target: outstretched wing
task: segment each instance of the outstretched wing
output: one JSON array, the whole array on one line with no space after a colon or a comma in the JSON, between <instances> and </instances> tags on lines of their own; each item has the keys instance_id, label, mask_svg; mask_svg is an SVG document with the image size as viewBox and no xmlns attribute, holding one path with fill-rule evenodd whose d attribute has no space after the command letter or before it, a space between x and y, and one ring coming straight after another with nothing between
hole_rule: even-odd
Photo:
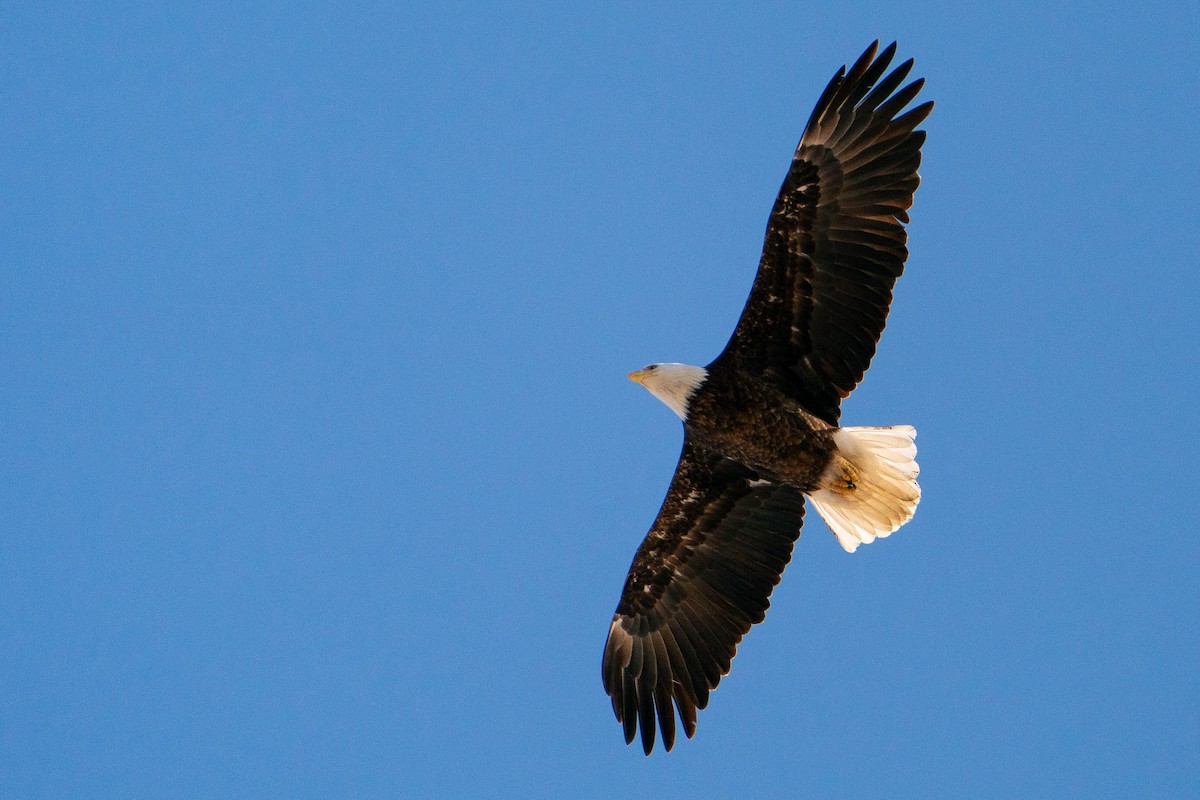
<instances>
[{"instance_id":1,"label":"outstretched wing","mask_svg":"<svg viewBox=\"0 0 1200 800\"><path fill-rule=\"evenodd\" d=\"M719 357L772 379L810 412L831 424L837 424L841 402L863 377L884 327L894 287L907 257L905 225L917 185L924 132L914 130L928 115L934 103L927 102L901 114L923 86L923 78L898 89L912 67L911 59L880 80L895 54L895 42L876 56L876 41L846 73L844 66L831 80L814 109L769 218L759 270L741 318L724 352Z\"/></svg>"},{"instance_id":2,"label":"outstretched wing","mask_svg":"<svg viewBox=\"0 0 1200 800\"><path fill-rule=\"evenodd\" d=\"M685 442L680 461L658 517L635 555L610 629L603 657L602 677L618 720L623 724L627 744L632 742L640 725L643 750L649 755L655 739L656 719L666 748L670 751L675 737L674 702L687 737L694 735L697 710L706 707L709 693L728 672L739 641L752 625L763 620L772 592L790 558L803 519L803 495L789 487L763 480L753 470Z\"/></svg>"}]
</instances>

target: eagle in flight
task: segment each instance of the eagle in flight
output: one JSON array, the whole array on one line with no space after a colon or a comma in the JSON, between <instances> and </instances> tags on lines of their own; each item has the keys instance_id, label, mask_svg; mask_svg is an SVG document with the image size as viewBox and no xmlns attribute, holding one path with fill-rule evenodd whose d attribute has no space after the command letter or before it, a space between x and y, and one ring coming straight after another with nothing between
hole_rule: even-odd
<instances>
[{"instance_id":1,"label":"eagle in flight","mask_svg":"<svg viewBox=\"0 0 1200 800\"><path fill-rule=\"evenodd\" d=\"M672 363L654 364L629 374L684 420L683 451L661 509L632 562L603 650L602 680L628 744L640 733L645 754L652 752L657 726L667 751L675 744L675 711L687 737L693 737L698 713L729 668L741 638L763 618L801 530L806 495L847 552L892 533L912 517L920 497L913 426L839 427L840 403L863 378L885 324L894 286L907 257L905 226L916 188L925 133L914 129L931 113L932 101L905 110L922 88L923 78L902 86L914 63L910 59L885 75L897 49L895 43L879 51L875 41L849 69L839 68L816 104L769 217L759 269L740 319L724 351L705 368Z\"/></svg>"}]
</instances>

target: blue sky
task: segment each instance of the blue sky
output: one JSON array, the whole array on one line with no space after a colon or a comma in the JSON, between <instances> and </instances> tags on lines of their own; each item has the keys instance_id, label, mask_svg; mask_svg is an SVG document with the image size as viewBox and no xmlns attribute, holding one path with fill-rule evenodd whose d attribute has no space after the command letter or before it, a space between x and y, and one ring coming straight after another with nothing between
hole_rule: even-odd
<instances>
[{"instance_id":1,"label":"blue sky","mask_svg":"<svg viewBox=\"0 0 1200 800\"><path fill-rule=\"evenodd\" d=\"M457 4L9 4L0 15L0 796L19 798L613 797L617 795L846 797L1195 796L1200 768L1200 543L1197 539L1198 289L1198 14L1186 4L986 4L929 3L835 5ZM915 424L925 493L916 519L895 536L847 556L813 513L764 624L752 630L691 739L648 759L624 745L598 676L602 643L630 558L661 502L682 440L678 420L624 374L653 360L706 364L726 342L753 278L767 214L805 119L829 76L876 37L898 40L935 101L910 233L910 257L875 364L844 408L845 424Z\"/></svg>"}]
</instances>

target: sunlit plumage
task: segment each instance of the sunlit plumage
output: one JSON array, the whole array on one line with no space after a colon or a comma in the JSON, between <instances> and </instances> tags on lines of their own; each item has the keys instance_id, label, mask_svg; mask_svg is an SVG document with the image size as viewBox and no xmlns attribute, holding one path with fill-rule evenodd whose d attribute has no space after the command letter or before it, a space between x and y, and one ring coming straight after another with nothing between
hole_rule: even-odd
<instances>
[{"instance_id":1,"label":"sunlit plumage","mask_svg":"<svg viewBox=\"0 0 1200 800\"><path fill-rule=\"evenodd\" d=\"M640 732L644 751L649 755L658 730L668 751L675 740L675 712L688 738L695 733L697 714L728 669L742 636L762 618L798 538L807 495L847 551L890 534L911 517L919 500L914 428L904 425L887 428L838 427L841 400L862 380L884 327L894 286L907 258L905 225L917 185L924 133L915 129L933 109L930 101L904 111L922 89L922 79L904 85L912 60L884 75L895 53L895 43L878 53L876 42L848 69L839 69L815 106L769 218L758 272L742 315L724 351L705 368L674 364L653 365L630 374L683 418L685 435L680 461L661 510L633 560L605 645L601 677L628 743Z\"/></svg>"}]
</instances>

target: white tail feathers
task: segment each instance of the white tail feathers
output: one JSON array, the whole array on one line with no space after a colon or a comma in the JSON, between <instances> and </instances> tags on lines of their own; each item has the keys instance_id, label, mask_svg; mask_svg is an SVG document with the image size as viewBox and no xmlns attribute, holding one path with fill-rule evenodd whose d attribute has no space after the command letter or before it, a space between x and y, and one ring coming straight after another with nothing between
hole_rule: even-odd
<instances>
[{"instance_id":1,"label":"white tail feathers","mask_svg":"<svg viewBox=\"0 0 1200 800\"><path fill-rule=\"evenodd\" d=\"M889 427L849 427L836 430L833 434L836 450L820 481L820 488L808 495L846 552L854 552L858 545L888 536L912 517L920 498L920 488L916 480L919 470L916 460L915 429L907 424Z\"/></svg>"}]
</instances>

